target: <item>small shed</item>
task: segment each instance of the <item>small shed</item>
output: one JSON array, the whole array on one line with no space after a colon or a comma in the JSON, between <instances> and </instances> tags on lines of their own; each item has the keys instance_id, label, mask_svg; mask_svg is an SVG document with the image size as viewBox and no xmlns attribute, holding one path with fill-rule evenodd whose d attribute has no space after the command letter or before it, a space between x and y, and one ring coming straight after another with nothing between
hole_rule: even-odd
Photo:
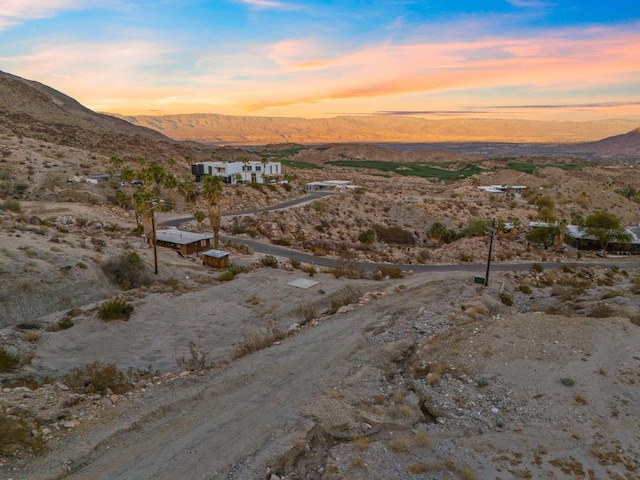
<instances>
[{"instance_id":1,"label":"small shed","mask_svg":"<svg viewBox=\"0 0 640 480\"><path fill-rule=\"evenodd\" d=\"M213 234L198 233L173 229L161 230L156 231L156 244L159 246L176 249L180 250L184 255L193 254L197 254L198 252L205 251L211 248L211 242Z\"/></svg>"},{"instance_id":2,"label":"small shed","mask_svg":"<svg viewBox=\"0 0 640 480\"><path fill-rule=\"evenodd\" d=\"M230 253L218 250L212 249L202 253L203 261L203 265L210 266L216 268L227 268L229 265L229 254Z\"/></svg>"}]
</instances>

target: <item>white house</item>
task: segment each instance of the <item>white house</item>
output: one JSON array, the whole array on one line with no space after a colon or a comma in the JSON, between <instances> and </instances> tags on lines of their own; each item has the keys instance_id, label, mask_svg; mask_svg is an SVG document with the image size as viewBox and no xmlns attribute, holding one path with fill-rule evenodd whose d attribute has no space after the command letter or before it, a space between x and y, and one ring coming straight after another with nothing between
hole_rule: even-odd
<instances>
[{"instance_id":1,"label":"white house","mask_svg":"<svg viewBox=\"0 0 640 480\"><path fill-rule=\"evenodd\" d=\"M351 181L345 180L329 180L325 181L321 181L311 182L305 184L304 188L307 192L327 190L343 190L352 189L356 188Z\"/></svg>"},{"instance_id":2,"label":"white house","mask_svg":"<svg viewBox=\"0 0 640 480\"><path fill-rule=\"evenodd\" d=\"M190 165L192 173L195 177L196 182L201 182L204 176L209 175L219 176L223 178L224 183L230 184L255 182L260 183L270 183L278 180L282 175L281 162L273 162L249 161L246 162L234 161L226 162L222 161L216 162L201 162Z\"/></svg>"},{"instance_id":3,"label":"white house","mask_svg":"<svg viewBox=\"0 0 640 480\"><path fill-rule=\"evenodd\" d=\"M517 185L490 185L488 186L478 186L477 189L490 193L506 193L510 191L517 193L521 193L529 187Z\"/></svg>"}]
</instances>

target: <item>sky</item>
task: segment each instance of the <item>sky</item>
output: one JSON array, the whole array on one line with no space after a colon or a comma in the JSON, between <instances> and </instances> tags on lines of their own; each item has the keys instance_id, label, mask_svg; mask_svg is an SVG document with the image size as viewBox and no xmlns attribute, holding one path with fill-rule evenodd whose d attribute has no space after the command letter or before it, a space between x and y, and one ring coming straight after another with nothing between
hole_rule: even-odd
<instances>
[{"instance_id":1,"label":"sky","mask_svg":"<svg viewBox=\"0 0 640 480\"><path fill-rule=\"evenodd\" d=\"M584 121L617 118L640 120L640 0L325 0L0 0L0 70L49 85L96 111L134 115L159 115L183 113L320 118L344 115L392 115L428 118L492 118Z\"/></svg>"}]
</instances>

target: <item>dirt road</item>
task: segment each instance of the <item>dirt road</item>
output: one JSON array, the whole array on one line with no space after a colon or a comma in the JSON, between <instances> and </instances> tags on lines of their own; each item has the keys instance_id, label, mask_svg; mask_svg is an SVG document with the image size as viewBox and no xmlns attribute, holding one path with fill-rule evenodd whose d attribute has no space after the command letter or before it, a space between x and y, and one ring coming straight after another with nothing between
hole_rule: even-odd
<instances>
[{"instance_id":1,"label":"dirt road","mask_svg":"<svg viewBox=\"0 0 640 480\"><path fill-rule=\"evenodd\" d=\"M406 301L394 296L363 305L350 313L331 316L276 345L201 376L193 376L151 388L139 398L128 403L120 417L118 408L108 414L113 420L97 429L90 430L72 439L64 448L35 467L32 478L111 479L176 479L180 478L207 479L229 478L240 479L262 478L275 455L287 450L300 434L304 434L302 408L312 397L324 394L367 357L363 352L365 331L377 323L387 308L396 309ZM414 282L425 281L415 277Z\"/></svg>"}]
</instances>

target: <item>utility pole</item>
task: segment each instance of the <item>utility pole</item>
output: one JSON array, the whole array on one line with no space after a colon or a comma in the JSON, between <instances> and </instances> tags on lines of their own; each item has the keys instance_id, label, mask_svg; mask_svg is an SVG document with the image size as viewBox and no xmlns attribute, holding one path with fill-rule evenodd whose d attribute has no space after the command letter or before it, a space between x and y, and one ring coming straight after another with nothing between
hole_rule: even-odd
<instances>
[{"instance_id":1,"label":"utility pole","mask_svg":"<svg viewBox=\"0 0 640 480\"><path fill-rule=\"evenodd\" d=\"M154 272L156 276L158 273L158 264L156 234L156 225L155 221L156 213L155 211L152 211L152 239L154 255Z\"/></svg>"},{"instance_id":2,"label":"utility pole","mask_svg":"<svg viewBox=\"0 0 640 480\"><path fill-rule=\"evenodd\" d=\"M493 240L496 232L495 225L495 217L492 223L492 227L485 230L490 233L490 239L488 256L487 263L486 273L485 277L484 286L488 286L490 269L492 250Z\"/></svg>"},{"instance_id":3,"label":"utility pole","mask_svg":"<svg viewBox=\"0 0 640 480\"><path fill-rule=\"evenodd\" d=\"M152 231L151 238L153 246L154 258L154 272L157 276L158 272L158 264L156 234L156 224L155 220L156 216L155 208L161 203L164 203L163 200L148 200L146 202L151 210L152 216L151 215Z\"/></svg>"}]
</instances>

